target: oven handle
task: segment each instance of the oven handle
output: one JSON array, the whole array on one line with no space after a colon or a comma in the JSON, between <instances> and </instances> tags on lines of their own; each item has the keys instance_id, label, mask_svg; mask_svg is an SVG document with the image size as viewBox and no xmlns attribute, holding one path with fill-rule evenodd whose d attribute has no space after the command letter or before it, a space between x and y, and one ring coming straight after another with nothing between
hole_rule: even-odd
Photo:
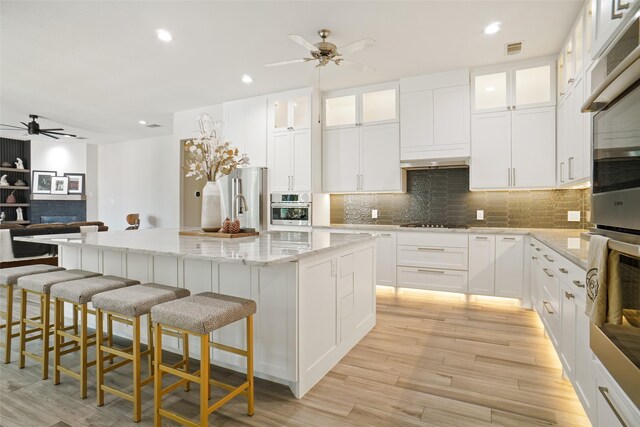
<instances>
[{"instance_id":1,"label":"oven handle","mask_svg":"<svg viewBox=\"0 0 640 427\"><path fill-rule=\"evenodd\" d=\"M627 427L626 423L613 403L609 396L609 391L607 387L599 386L598 385L598 389L611 409L614 414L620 422L623 427Z\"/></svg>"},{"instance_id":2,"label":"oven handle","mask_svg":"<svg viewBox=\"0 0 640 427\"><path fill-rule=\"evenodd\" d=\"M297 203L293 202L291 203L271 203L271 208L311 208L311 204L309 203Z\"/></svg>"}]
</instances>

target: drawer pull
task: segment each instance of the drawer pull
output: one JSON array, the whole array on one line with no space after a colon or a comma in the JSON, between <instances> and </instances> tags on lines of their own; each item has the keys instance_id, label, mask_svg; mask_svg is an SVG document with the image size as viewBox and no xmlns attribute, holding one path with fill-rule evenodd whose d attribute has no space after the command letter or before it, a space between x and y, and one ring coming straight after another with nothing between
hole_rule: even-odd
<instances>
[{"instance_id":1,"label":"drawer pull","mask_svg":"<svg viewBox=\"0 0 640 427\"><path fill-rule=\"evenodd\" d=\"M516 238L514 237L503 237L503 240L516 240Z\"/></svg>"},{"instance_id":2,"label":"drawer pull","mask_svg":"<svg viewBox=\"0 0 640 427\"><path fill-rule=\"evenodd\" d=\"M570 300L571 298L572 300L575 296L575 295L566 291L565 292L565 297Z\"/></svg>"},{"instance_id":3,"label":"drawer pull","mask_svg":"<svg viewBox=\"0 0 640 427\"><path fill-rule=\"evenodd\" d=\"M554 276L547 268L543 268L543 270L549 278L550 277L554 277Z\"/></svg>"},{"instance_id":4,"label":"drawer pull","mask_svg":"<svg viewBox=\"0 0 640 427\"><path fill-rule=\"evenodd\" d=\"M387 237L391 237L391 234L389 233L383 233L381 234L380 235L380 236Z\"/></svg>"},{"instance_id":5,"label":"drawer pull","mask_svg":"<svg viewBox=\"0 0 640 427\"><path fill-rule=\"evenodd\" d=\"M536 249L535 247L536 251L541 251L541 249L536 247Z\"/></svg>"},{"instance_id":6,"label":"drawer pull","mask_svg":"<svg viewBox=\"0 0 640 427\"><path fill-rule=\"evenodd\" d=\"M435 270L421 269L416 270L419 272L427 273L444 274L445 274L445 272L441 270Z\"/></svg>"},{"instance_id":7,"label":"drawer pull","mask_svg":"<svg viewBox=\"0 0 640 427\"><path fill-rule=\"evenodd\" d=\"M585 286L585 284L583 284L578 280L573 280L573 284L578 287L580 288L584 288Z\"/></svg>"},{"instance_id":8,"label":"drawer pull","mask_svg":"<svg viewBox=\"0 0 640 427\"><path fill-rule=\"evenodd\" d=\"M485 236L476 236L475 239L478 240L486 240L489 238Z\"/></svg>"},{"instance_id":9,"label":"drawer pull","mask_svg":"<svg viewBox=\"0 0 640 427\"><path fill-rule=\"evenodd\" d=\"M445 251L445 249L443 248L431 248L419 247L418 250L421 251Z\"/></svg>"},{"instance_id":10,"label":"drawer pull","mask_svg":"<svg viewBox=\"0 0 640 427\"><path fill-rule=\"evenodd\" d=\"M537 260L538 258L539 257L533 256L532 255L532 260Z\"/></svg>"},{"instance_id":11,"label":"drawer pull","mask_svg":"<svg viewBox=\"0 0 640 427\"><path fill-rule=\"evenodd\" d=\"M530 243L530 246L534 247L535 245L532 243Z\"/></svg>"},{"instance_id":12,"label":"drawer pull","mask_svg":"<svg viewBox=\"0 0 640 427\"><path fill-rule=\"evenodd\" d=\"M554 260L549 256L545 254L546 255L543 255L545 259L546 259L550 262L554 262Z\"/></svg>"},{"instance_id":13,"label":"drawer pull","mask_svg":"<svg viewBox=\"0 0 640 427\"><path fill-rule=\"evenodd\" d=\"M564 268L559 268L559 270L561 273L568 274L568 270Z\"/></svg>"},{"instance_id":14,"label":"drawer pull","mask_svg":"<svg viewBox=\"0 0 640 427\"><path fill-rule=\"evenodd\" d=\"M554 313L554 311L549 308L550 304L546 301L543 301L543 305L548 314L553 315Z\"/></svg>"},{"instance_id":15,"label":"drawer pull","mask_svg":"<svg viewBox=\"0 0 640 427\"><path fill-rule=\"evenodd\" d=\"M625 423L616 407L614 405L609 396L609 392L607 387L599 386L598 385L598 389L611 409L614 414L620 422L623 427L627 427L627 424Z\"/></svg>"}]
</instances>

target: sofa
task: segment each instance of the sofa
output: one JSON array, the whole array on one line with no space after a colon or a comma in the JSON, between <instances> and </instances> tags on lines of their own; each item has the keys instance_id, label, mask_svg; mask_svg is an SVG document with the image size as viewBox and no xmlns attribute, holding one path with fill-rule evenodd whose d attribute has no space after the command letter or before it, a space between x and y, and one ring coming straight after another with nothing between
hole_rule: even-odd
<instances>
[{"instance_id":1,"label":"sofa","mask_svg":"<svg viewBox=\"0 0 640 427\"><path fill-rule=\"evenodd\" d=\"M44 264L57 265L58 260L55 251L50 254L25 258L23 257L15 257L13 251L11 233L10 229L15 229L26 230L33 229L35 234L42 230L43 228L50 229L53 234L58 229L73 227L79 227L80 233L108 231L108 227L103 222L97 221L91 221L89 222L56 223L38 224L33 224L25 226L16 224L0 224L0 268L6 268L24 265L35 264Z\"/></svg>"}]
</instances>

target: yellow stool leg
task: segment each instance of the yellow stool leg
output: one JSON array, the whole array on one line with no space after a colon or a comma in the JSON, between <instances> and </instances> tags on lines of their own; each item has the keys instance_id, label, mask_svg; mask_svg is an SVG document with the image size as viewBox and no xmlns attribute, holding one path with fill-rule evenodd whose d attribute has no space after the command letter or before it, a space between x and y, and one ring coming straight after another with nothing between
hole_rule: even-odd
<instances>
[{"instance_id":1,"label":"yellow stool leg","mask_svg":"<svg viewBox=\"0 0 640 427\"><path fill-rule=\"evenodd\" d=\"M253 349L254 345L253 340L253 316L251 315L247 317L247 380L249 384L247 396L248 404L248 415L253 417L254 413L254 388L253 365Z\"/></svg>"},{"instance_id":2,"label":"yellow stool leg","mask_svg":"<svg viewBox=\"0 0 640 427\"><path fill-rule=\"evenodd\" d=\"M96 317L96 384L97 406L103 406L104 402L104 391L102 388L104 381L104 354L101 348L103 345L103 314L100 309L96 309L95 315Z\"/></svg>"},{"instance_id":3,"label":"yellow stool leg","mask_svg":"<svg viewBox=\"0 0 640 427\"><path fill-rule=\"evenodd\" d=\"M200 426L205 427L209 425L208 422L209 406L208 402L209 396L209 372L210 368L209 359L209 334L202 334L200 338L201 357L200 358Z\"/></svg>"},{"instance_id":4,"label":"yellow stool leg","mask_svg":"<svg viewBox=\"0 0 640 427\"><path fill-rule=\"evenodd\" d=\"M147 337L148 341L147 348L148 352L147 357L148 371L148 375L151 376L153 375L153 332L151 316L150 312L147 316Z\"/></svg>"},{"instance_id":5,"label":"yellow stool leg","mask_svg":"<svg viewBox=\"0 0 640 427\"><path fill-rule=\"evenodd\" d=\"M25 290L21 289L20 329L20 345L19 366L20 370L25 367L25 355L24 353L26 349L26 325L25 321L27 314L27 294Z\"/></svg>"},{"instance_id":6,"label":"yellow stool leg","mask_svg":"<svg viewBox=\"0 0 640 427\"><path fill-rule=\"evenodd\" d=\"M44 294L42 300L43 322L43 330L42 363L42 379L44 380L48 379L49 365L49 354L50 346L49 348L50 330L51 327L50 322L50 294Z\"/></svg>"},{"instance_id":7,"label":"yellow stool leg","mask_svg":"<svg viewBox=\"0 0 640 427\"><path fill-rule=\"evenodd\" d=\"M189 369L189 336L187 333L183 333L183 355L182 366L185 373L188 373ZM190 391L190 382L187 380L184 386L184 391Z\"/></svg>"},{"instance_id":8,"label":"yellow stool leg","mask_svg":"<svg viewBox=\"0 0 640 427\"><path fill-rule=\"evenodd\" d=\"M60 364L60 353L61 337L58 333L64 326L61 321L61 317L64 319L63 315L61 316L61 312L64 313L64 302L56 297L54 300L54 384L56 385L60 383L60 372L59 368Z\"/></svg>"},{"instance_id":9,"label":"yellow stool leg","mask_svg":"<svg viewBox=\"0 0 640 427\"><path fill-rule=\"evenodd\" d=\"M88 311L87 304L82 304L81 309L81 318L80 333L81 341L80 345L81 357L81 362L80 377L81 389L80 394L82 399L87 398L87 390L88 358Z\"/></svg>"},{"instance_id":10,"label":"yellow stool leg","mask_svg":"<svg viewBox=\"0 0 640 427\"><path fill-rule=\"evenodd\" d=\"M160 324L155 325L154 370L154 427L161 427L162 422L161 417L159 412L161 408L162 398L162 372L159 367L162 363L162 328Z\"/></svg>"},{"instance_id":11,"label":"yellow stool leg","mask_svg":"<svg viewBox=\"0 0 640 427\"><path fill-rule=\"evenodd\" d=\"M140 317L136 316L133 320L133 362L132 360L133 368L133 403L134 409L133 418L134 422L139 422L141 418L141 381L140 358Z\"/></svg>"},{"instance_id":12,"label":"yellow stool leg","mask_svg":"<svg viewBox=\"0 0 640 427\"><path fill-rule=\"evenodd\" d=\"M13 285L6 285L5 287L7 291L6 304L6 312L5 351L5 357L4 364L10 363L11 359L11 345L13 326Z\"/></svg>"}]
</instances>

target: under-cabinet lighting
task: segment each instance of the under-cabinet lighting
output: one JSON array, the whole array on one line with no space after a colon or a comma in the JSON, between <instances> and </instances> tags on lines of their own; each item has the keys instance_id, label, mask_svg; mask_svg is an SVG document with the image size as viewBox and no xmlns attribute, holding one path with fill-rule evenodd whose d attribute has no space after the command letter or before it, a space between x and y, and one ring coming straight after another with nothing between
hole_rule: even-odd
<instances>
[{"instance_id":1,"label":"under-cabinet lighting","mask_svg":"<svg viewBox=\"0 0 640 427\"><path fill-rule=\"evenodd\" d=\"M500 31L500 22L495 22L490 24L484 29L484 33L488 35L498 33L496 32Z\"/></svg>"}]
</instances>

